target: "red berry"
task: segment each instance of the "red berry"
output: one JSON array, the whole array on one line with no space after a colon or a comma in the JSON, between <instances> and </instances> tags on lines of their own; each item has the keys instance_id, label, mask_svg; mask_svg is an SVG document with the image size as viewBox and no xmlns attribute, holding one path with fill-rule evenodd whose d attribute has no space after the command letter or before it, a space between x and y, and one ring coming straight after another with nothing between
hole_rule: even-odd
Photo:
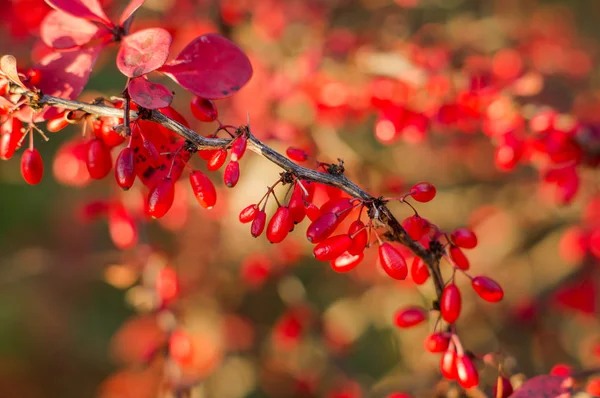
<instances>
[{"instance_id":1,"label":"red berry","mask_svg":"<svg viewBox=\"0 0 600 398\"><path fill-rule=\"evenodd\" d=\"M134 219L120 203L116 206L113 206L109 212L108 221L109 232L111 239L117 248L125 250L132 248L137 244L138 238L138 230Z\"/></svg>"},{"instance_id":2,"label":"red berry","mask_svg":"<svg viewBox=\"0 0 600 398\"><path fill-rule=\"evenodd\" d=\"M352 238L353 241L351 246L348 250L349 254L358 255L364 251L368 242L368 233L363 222L358 219L351 224L349 228L348 233Z\"/></svg>"},{"instance_id":3,"label":"red berry","mask_svg":"<svg viewBox=\"0 0 600 398\"><path fill-rule=\"evenodd\" d=\"M479 384L479 379L478 372L472 361L469 356L465 355L460 355L456 357L456 364L457 378L459 383L463 388L468 389L475 387Z\"/></svg>"},{"instance_id":4,"label":"red berry","mask_svg":"<svg viewBox=\"0 0 600 398\"><path fill-rule=\"evenodd\" d=\"M251 232L252 236L257 237L261 235L264 229L266 221L266 214L265 212L261 210L255 216L254 220L252 221L251 228Z\"/></svg>"},{"instance_id":5,"label":"red berry","mask_svg":"<svg viewBox=\"0 0 600 398\"><path fill-rule=\"evenodd\" d=\"M89 174L94 179L102 179L109 173L112 167L112 159L110 149L99 139L93 139L89 142L88 147L86 163Z\"/></svg>"},{"instance_id":6,"label":"red berry","mask_svg":"<svg viewBox=\"0 0 600 398\"><path fill-rule=\"evenodd\" d=\"M320 261L331 261L342 255L342 254L348 250L352 243L352 240L349 235L345 234L330 237L324 240L315 246L313 250L313 253L316 259Z\"/></svg>"},{"instance_id":7,"label":"red berry","mask_svg":"<svg viewBox=\"0 0 600 398\"><path fill-rule=\"evenodd\" d=\"M406 328L414 326L419 324L423 322L427 317L427 312L423 308L419 307L408 307L410 308L401 309L396 312L394 316L394 321L396 325L400 328Z\"/></svg>"},{"instance_id":8,"label":"red berry","mask_svg":"<svg viewBox=\"0 0 600 398\"><path fill-rule=\"evenodd\" d=\"M453 282L444 288L440 302L440 307L442 318L447 322L451 324L455 322L458 318L460 314L461 308L461 295L459 289Z\"/></svg>"},{"instance_id":9,"label":"red berry","mask_svg":"<svg viewBox=\"0 0 600 398\"><path fill-rule=\"evenodd\" d=\"M165 267L160 270L157 275L155 283L155 288L158 295L162 302L165 303L172 301L177 298L180 290L179 284L179 280L176 273L174 269L169 267Z\"/></svg>"},{"instance_id":10,"label":"red berry","mask_svg":"<svg viewBox=\"0 0 600 398\"><path fill-rule=\"evenodd\" d=\"M428 336L425 340L425 347L429 352L434 353L438 353L443 352L447 350L450 342L451 335L448 333L443 333L439 332L437 333L433 333Z\"/></svg>"},{"instance_id":11,"label":"red berry","mask_svg":"<svg viewBox=\"0 0 600 398\"><path fill-rule=\"evenodd\" d=\"M494 384L492 398L508 398L513 392L513 388L511 383L509 379L503 376L499 376L496 383Z\"/></svg>"},{"instance_id":12,"label":"red berry","mask_svg":"<svg viewBox=\"0 0 600 398\"><path fill-rule=\"evenodd\" d=\"M259 210L256 204L251 204L242 210L239 215L239 219L241 223L247 223L253 221L257 214Z\"/></svg>"},{"instance_id":13,"label":"red berry","mask_svg":"<svg viewBox=\"0 0 600 398\"><path fill-rule=\"evenodd\" d=\"M330 262L332 269L337 272L342 273L347 272L353 269L362 261L364 257L363 252L357 255L353 255L348 252L346 252L336 258Z\"/></svg>"},{"instance_id":14,"label":"red berry","mask_svg":"<svg viewBox=\"0 0 600 398\"><path fill-rule=\"evenodd\" d=\"M414 215L406 218L402 223L402 225L407 232L413 240L420 240L426 231L426 224L423 218L418 216Z\"/></svg>"},{"instance_id":15,"label":"red berry","mask_svg":"<svg viewBox=\"0 0 600 398\"><path fill-rule=\"evenodd\" d=\"M294 187L288 206L289 207L293 222L297 224L298 223L302 222L306 215L306 210L304 204L304 193L300 186L297 183Z\"/></svg>"},{"instance_id":16,"label":"red berry","mask_svg":"<svg viewBox=\"0 0 600 398\"><path fill-rule=\"evenodd\" d=\"M457 228L451 235L451 240L456 246L461 247L467 249L471 249L477 246L478 241L476 236L472 230L465 228Z\"/></svg>"},{"instance_id":17,"label":"red berry","mask_svg":"<svg viewBox=\"0 0 600 398\"><path fill-rule=\"evenodd\" d=\"M416 184L410 189L409 193L416 201L421 202L428 202L432 200L436 195L436 191L435 187L431 184L427 182L421 182Z\"/></svg>"},{"instance_id":18,"label":"red berry","mask_svg":"<svg viewBox=\"0 0 600 398\"><path fill-rule=\"evenodd\" d=\"M243 156L246 150L247 146L247 138L243 136L240 136L235 139L234 140L231 147L231 152L230 157L231 161L239 161Z\"/></svg>"},{"instance_id":19,"label":"red berry","mask_svg":"<svg viewBox=\"0 0 600 398\"><path fill-rule=\"evenodd\" d=\"M289 208L285 206L280 206L276 211L269 222L266 233L267 239L272 243L278 243L284 240L287 236L293 224L290 213Z\"/></svg>"},{"instance_id":20,"label":"red berry","mask_svg":"<svg viewBox=\"0 0 600 398\"><path fill-rule=\"evenodd\" d=\"M317 206L312 203L309 203L305 204L305 210L308 217L311 221L312 222L316 221L321 215L321 211L319 210Z\"/></svg>"},{"instance_id":21,"label":"red berry","mask_svg":"<svg viewBox=\"0 0 600 398\"><path fill-rule=\"evenodd\" d=\"M566 377L571 376L573 369L570 365L560 363L553 366L550 371L549 374L553 376L557 376Z\"/></svg>"},{"instance_id":22,"label":"red berry","mask_svg":"<svg viewBox=\"0 0 600 398\"><path fill-rule=\"evenodd\" d=\"M13 117L0 125L0 132L2 135L0 139L0 158L6 160L10 159L14 154L15 150L20 147L19 143L20 143L24 135L22 131L22 122L18 119Z\"/></svg>"},{"instance_id":23,"label":"red berry","mask_svg":"<svg viewBox=\"0 0 600 398\"><path fill-rule=\"evenodd\" d=\"M95 137L102 140L104 144L110 148L112 148L121 144L125 141L125 137L117 133L113 128L114 127L122 123L122 119L115 117L106 118L95 120L92 124ZM134 129L139 127L137 123L133 123L132 126L132 131L136 131Z\"/></svg>"},{"instance_id":24,"label":"red berry","mask_svg":"<svg viewBox=\"0 0 600 398\"><path fill-rule=\"evenodd\" d=\"M413 280L417 285L421 285L426 282L429 277L429 271L426 265L420 258L415 256L412 263L411 270L411 276Z\"/></svg>"},{"instance_id":25,"label":"red berry","mask_svg":"<svg viewBox=\"0 0 600 398\"><path fill-rule=\"evenodd\" d=\"M338 216L333 213L324 213L310 224L307 230L306 234L307 238L311 243L316 244L321 242L330 236L338 225L339 220Z\"/></svg>"},{"instance_id":26,"label":"red berry","mask_svg":"<svg viewBox=\"0 0 600 398\"><path fill-rule=\"evenodd\" d=\"M303 150L299 148L292 147L288 147L286 151L286 155L291 159L297 162L302 162L306 161L309 157L307 153Z\"/></svg>"},{"instance_id":27,"label":"red berry","mask_svg":"<svg viewBox=\"0 0 600 398\"><path fill-rule=\"evenodd\" d=\"M457 267L463 270L468 270L470 266L468 259L459 247L451 245L449 249L449 253L451 258L454 262Z\"/></svg>"},{"instance_id":28,"label":"red berry","mask_svg":"<svg viewBox=\"0 0 600 398\"><path fill-rule=\"evenodd\" d=\"M224 163L227 157L227 151L224 149L219 149L214 153L208 161L207 166L208 170L213 171L218 170Z\"/></svg>"},{"instance_id":29,"label":"red berry","mask_svg":"<svg viewBox=\"0 0 600 398\"><path fill-rule=\"evenodd\" d=\"M194 194L199 204L203 207L207 209L211 209L216 203L217 198L217 194L214 186L212 182L205 174L200 171L196 170L191 172L189 177L191 186Z\"/></svg>"},{"instance_id":30,"label":"red berry","mask_svg":"<svg viewBox=\"0 0 600 398\"><path fill-rule=\"evenodd\" d=\"M472 286L476 293L483 299L487 301L493 303L498 302L503 299L504 294L503 290L499 284L490 278L483 276L477 276L472 279Z\"/></svg>"},{"instance_id":31,"label":"red berry","mask_svg":"<svg viewBox=\"0 0 600 398\"><path fill-rule=\"evenodd\" d=\"M157 182L149 193L147 202L148 213L155 218L160 218L164 216L172 206L174 199L174 183L171 178L165 177Z\"/></svg>"},{"instance_id":32,"label":"red berry","mask_svg":"<svg viewBox=\"0 0 600 398\"><path fill-rule=\"evenodd\" d=\"M321 213L335 213L338 217L340 221L346 218L350 214L350 210L353 206L352 199L348 198L335 198L331 199L322 205L320 209Z\"/></svg>"},{"instance_id":33,"label":"red berry","mask_svg":"<svg viewBox=\"0 0 600 398\"><path fill-rule=\"evenodd\" d=\"M211 122L217 119L218 115L218 111L216 107L212 101L196 96L194 96L190 102L190 106L192 113L199 121L206 122Z\"/></svg>"},{"instance_id":34,"label":"red berry","mask_svg":"<svg viewBox=\"0 0 600 398\"><path fill-rule=\"evenodd\" d=\"M449 380L455 380L457 377L457 371L456 362L457 356L456 352L453 347L451 347L443 353L440 362L440 369L443 377Z\"/></svg>"},{"instance_id":35,"label":"red berry","mask_svg":"<svg viewBox=\"0 0 600 398\"><path fill-rule=\"evenodd\" d=\"M115 175L117 183L122 189L126 190L130 189L134 182L136 176L135 172L134 159L134 151L129 147L125 147L119 154L115 163Z\"/></svg>"},{"instance_id":36,"label":"red berry","mask_svg":"<svg viewBox=\"0 0 600 398\"><path fill-rule=\"evenodd\" d=\"M169 355L172 359L178 363L183 365L188 364L192 361L193 357L193 346L192 341L188 334L182 331L176 331L171 334L169 341Z\"/></svg>"},{"instance_id":37,"label":"red berry","mask_svg":"<svg viewBox=\"0 0 600 398\"><path fill-rule=\"evenodd\" d=\"M41 82L42 78L42 73L39 69L32 68L27 71L27 74L29 86L33 86L32 87L36 86Z\"/></svg>"},{"instance_id":38,"label":"red berry","mask_svg":"<svg viewBox=\"0 0 600 398\"><path fill-rule=\"evenodd\" d=\"M65 116L65 112L63 112L58 115L52 118L47 121L46 129L50 132L51 132L55 133L60 131L70 124L66 117Z\"/></svg>"},{"instance_id":39,"label":"red berry","mask_svg":"<svg viewBox=\"0 0 600 398\"><path fill-rule=\"evenodd\" d=\"M42 158L38 150L34 148L35 149L26 149L23 153L21 159L21 172L24 179L28 184L32 185L36 185L42 180L44 169Z\"/></svg>"},{"instance_id":40,"label":"red berry","mask_svg":"<svg viewBox=\"0 0 600 398\"><path fill-rule=\"evenodd\" d=\"M234 187L237 183L239 179L240 175L240 169L238 161L230 161L227 165L224 172L224 182L226 186L230 188Z\"/></svg>"},{"instance_id":41,"label":"red berry","mask_svg":"<svg viewBox=\"0 0 600 398\"><path fill-rule=\"evenodd\" d=\"M398 280L402 280L406 279L408 273L408 269L404 258L399 251L392 246L389 242L384 242L379 247L379 260L385 272L391 277Z\"/></svg>"}]
</instances>

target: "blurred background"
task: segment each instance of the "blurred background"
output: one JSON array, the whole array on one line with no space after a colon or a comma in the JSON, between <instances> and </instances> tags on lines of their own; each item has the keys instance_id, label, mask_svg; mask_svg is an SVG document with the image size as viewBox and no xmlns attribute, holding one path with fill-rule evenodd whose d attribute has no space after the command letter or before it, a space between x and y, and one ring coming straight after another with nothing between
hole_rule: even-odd
<instances>
[{"instance_id":1,"label":"blurred background","mask_svg":"<svg viewBox=\"0 0 600 398\"><path fill-rule=\"evenodd\" d=\"M132 30L156 26L167 28L173 37L172 58L195 36L217 31L236 42L249 55L255 71L251 82L232 98L216 102L223 124L243 125L248 111L254 134L282 153L289 146L301 147L320 162L344 161L348 176L374 195L401 196L417 181L430 181L439 191L434 201L417 207L420 214L447 232L466 225L476 232L480 245L467 253L473 275L489 275L503 286L506 298L495 306L479 299L461 274L456 279L463 292L463 312L457 326L463 346L477 355L500 353L505 373L515 381L547 372L559 362L580 370L600 365L599 297L600 213L596 167L600 150L600 103L598 57L598 1L482 0L147 0L136 16ZM0 398L74 397L139 398L171 395L160 392L165 378L195 385L191 396L224 398L303 397L351 398L384 396L397 391L417 397L460 396L460 390L439 378L439 357L425 351L423 342L436 320L405 331L393 326L394 311L410 304L428 306L435 293L432 285L392 281L380 271L373 248L358 267L344 275L313 259L310 245L304 237L306 220L281 245L272 245L263 237L254 239L237 218L240 210L260 199L281 170L249 152L241 162L242 176L235 189L224 188L220 171L209 174L218 187L218 204L209 211L196 204L185 175L177 185L176 204L161 221L151 221L143 214L143 185L122 193L111 178L92 182L76 146L81 142L81 126L72 126L35 145L42 152L47 172L41 184L31 188L21 178L18 157L0 165ZM23 65L33 64L49 51L39 40L39 24L49 9L41 0L3 0L0 21L0 53L14 54ZM82 99L119 95L126 81L115 66L116 45L101 54ZM153 357L164 341L164 325L176 325L192 337L194 358L181 370ZM178 271L181 295L171 313L157 313L151 286L159 271L167 266ZM152 77L176 91L173 106L203 135L211 134L217 126L194 121L189 108L190 95L155 72ZM117 201L135 222L135 232L108 224L102 207ZM482 385L472 396L490 396L498 369L481 364ZM126 2L101 0L110 18L116 18ZM398 220L413 215L407 205L391 204ZM116 247L135 233L138 243L125 251ZM191 166L205 171L205 163L195 156ZM446 278L452 274L447 263L441 266ZM323 189L317 191L323 204L328 193Z\"/></svg>"}]
</instances>

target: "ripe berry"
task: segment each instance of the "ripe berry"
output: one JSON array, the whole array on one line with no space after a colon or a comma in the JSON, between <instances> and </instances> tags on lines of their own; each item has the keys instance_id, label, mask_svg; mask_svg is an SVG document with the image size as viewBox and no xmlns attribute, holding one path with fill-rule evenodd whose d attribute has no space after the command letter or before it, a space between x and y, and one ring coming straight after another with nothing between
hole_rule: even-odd
<instances>
[{"instance_id":1,"label":"ripe berry","mask_svg":"<svg viewBox=\"0 0 600 398\"><path fill-rule=\"evenodd\" d=\"M337 215L333 213L324 213L310 224L307 230L306 234L307 238L311 243L316 244L321 242L330 236L338 225L338 221L339 219Z\"/></svg>"},{"instance_id":2,"label":"ripe berry","mask_svg":"<svg viewBox=\"0 0 600 398\"><path fill-rule=\"evenodd\" d=\"M411 276L413 280L417 285L421 285L426 282L429 277L429 271L426 265L420 258L415 256L412 263L411 268Z\"/></svg>"},{"instance_id":3,"label":"ripe berry","mask_svg":"<svg viewBox=\"0 0 600 398\"><path fill-rule=\"evenodd\" d=\"M351 224L349 228L348 233L352 238L352 244L348 250L350 254L358 255L364 251L368 242L368 233L363 222L358 219Z\"/></svg>"},{"instance_id":4,"label":"ripe berry","mask_svg":"<svg viewBox=\"0 0 600 398\"><path fill-rule=\"evenodd\" d=\"M224 182L226 186L230 188L234 187L237 183L239 179L240 175L240 169L239 162L231 160L227 165L224 172Z\"/></svg>"},{"instance_id":5,"label":"ripe berry","mask_svg":"<svg viewBox=\"0 0 600 398\"><path fill-rule=\"evenodd\" d=\"M289 207L293 222L297 224L298 223L302 222L306 215L306 210L304 206L304 198L303 200L304 193L298 184L296 184L293 190L288 206Z\"/></svg>"},{"instance_id":6,"label":"ripe berry","mask_svg":"<svg viewBox=\"0 0 600 398\"><path fill-rule=\"evenodd\" d=\"M447 350L450 342L451 335L448 333L443 333L437 332L439 333L433 333L428 336L425 340L425 347L429 352L434 353L438 353L443 352Z\"/></svg>"},{"instance_id":7,"label":"ripe berry","mask_svg":"<svg viewBox=\"0 0 600 398\"><path fill-rule=\"evenodd\" d=\"M126 190L130 189L134 182L136 177L134 163L134 150L130 147L125 147L119 154L115 163L115 176L117 183L122 189Z\"/></svg>"},{"instance_id":8,"label":"ripe berry","mask_svg":"<svg viewBox=\"0 0 600 398\"><path fill-rule=\"evenodd\" d=\"M333 198L328 201L322 205L320 209L321 213L335 213L339 218L340 222L344 219L350 214L350 210L353 206L352 199L348 198Z\"/></svg>"},{"instance_id":9,"label":"ripe berry","mask_svg":"<svg viewBox=\"0 0 600 398\"><path fill-rule=\"evenodd\" d=\"M196 170L191 172L189 177L191 186L194 194L199 204L203 207L207 209L211 209L216 203L217 198L217 194L214 186L212 182L205 174L200 171Z\"/></svg>"},{"instance_id":10,"label":"ripe berry","mask_svg":"<svg viewBox=\"0 0 600 398\"><path fill-rule=\"evenodd\" d=\"M292 147L288 147L286 151L286 155L291 159L297 162L302 162L306 161L309 157L307 153L303 150L299 148Z\"/></svg>"},{"instance_id":11,"label":"ripe berry","mask_svg":"<svg viewBox=\"0 0 600 398\"><path fill-rule=\"evenodd\" d=\"M110 209L108 217L108 226L111 239L116 247L123 250L129 249L135 246L138 240L138 230L134 219L120 203Z\"/></svg>"},{"instance_id":12,"label":"ripe berry","mask_svg":"<svg viewBox=\"0 0 600 398\"><path fill-rule=\"evenodd\" d=\"M406 328L414 326L423 322L427 317L427 312L423 308L419 307L408 307L410 308L401 309L396 312L394 316L394 323L400 328Z\"/></svg>"},{"instance_id":13,"label":"ripe berry","mask_svg":"<svg viewBox=\"0 0 600 398\"><path fill-rule=\"evenodd\" d=\"M498 302L502 299L504 295L503 290L499 284L490 278L483 276L477 276L472 279L472 286L476 293L483 299L489 302L493 303Z\"/></svg>"},{"instance_id":14,"label":"ripe berry","mask_svg":"<svg viewBox=\"0 0 600 398\"><path fill-rule=\"evenodd\" d=\"M88 145L87 157L86 162L87 168L90 175L93 179L102 179L109 173L112 167L112 160L110 150L101 140L96 138L91 140Z\"/></svg>"},{"instance_id":15,"label":"ripe berry","mask_svg":"<svg viewBox=\"0 0 600 398\"><path fill-rule=\"evenodd\" d=\"M468 259L459 247L451 245L449 249L449 253L451 258L454 262L457 267L463 270L468 270L470 266Z\"/></svg>"},{"instance_id":16,"label":"ripe berry","mask_svg":"<svg viewBox=\"0 0 600 398\"><path fill-rule=\"evenodd\" d=\"M440 362L440 369L443 376L445 378L448 380L455 380L457 377L457 370L456 363L457 355L455 349L451 347L443 353Z\"/></svg>"},{"instance_id":17,"label":"ripe berry","mask_svg":"<svg viewBox=\"0 0 600 398\"><path fill-rule=\"evenodd\" d=\"M357 255L353 255L348 252L345 252L330 262L332 269L337 272L342 273L347 272L353 269L362 261L364 257L363 252Z\"/></svg>"},{"instance_id":18,"label":"ripe berry","mask_svg":"<svg viewBox=\"0 0 600 398\"><path fill-rule=\"evenodd\" d=\"M407 231L411 238L416 241L420 239L426 231L426 225L424 219L418 216L414 215L406 218L402 223L403 228Z\"/></svg>"},{"instance_id":19,"label":"ripe berry","mask_svg":"<svg viewBox=\"0 0 600 398\"><path fill-rule=\"evenodd\" d=\"M174 269L169 267L165 267L160 270L157 275L155 283L155 288L157 293L159 297L163 303L167 303L177 298L180 290L179 284L179 280L176 273Z\"/></svg>"},{"instance_id":20,"label":"ripe berry","mask_svg":"<svg viewBox=\"0 0 600 398\"><path fill-rule=\"evenodd\" d=\"M308 217L312 222L316 221L321 215L321 211L319 210L317 206L312 203L308 203L306 204L305 205L305 210Z\"/></svg>"},{"instance_id":21,"label":"ripe berry","mask_svg":"<svg viewBox=\"0 0 600 398\"><path fill-rule=\"evenodd\" d=\"M233 161L239 161L243 156L246 150L247 146L247 138L243 136L238 136L233 142L231 148L230 160Z\"/></svg>"},{"instance_id":22,"label":"ripe berry","mask_svg":"<svg viewBox=\"0 0 600 398\"><path fill-rule=\"evenodd\" d=\"M440 307L442 318L447 322L451 324L455 322L458 318L460 314L461 308L461 295L459 290L457 286L453 283L446 285L443 291L442 296L440 300Z\"/></svg>"},{"instance_id":23,"label":"ripe berry","mask_svg":"<svg viewBox=\"0 0 600 398\"><path fill-rule=\"evenodd\" d=\"M467 389L475 387L479 384L479 379L478 372L472 361L468 355L460 355L456 357L456 366L457 378L459 383L463 388Z\"/></svg>"},{"instance_id":24,"label":"ripe berry","mask_svg":"<svg viewBox=\"0 0 600 398\"><path fill-rule=\"evenodd\" d=\"M509 379L503 376L498 376L497 382L494 384L492 398L508 398L513 392L513 388L511 383Z\"/></svg>"},{"instance_id":25,"label":"ripe berry","mask_svg":"<svg viewBox=\"0 0 600 398\"><path fill-rule=\"evenodd\" d=\"M551 375L556 376L567 377L572 375L573 369L571 366L563 363L559 363L559 364L554 365L551 369L549 373Z\"/></svg>"},{"instance_id":26,"label":"ripe berry","mask_svg":"<svg viewBox=\"0 0 600 398\"><path fill-rule=\"evenodd\" d=\"M52 118L47 121L46 129L50 132L51 132L55 133L60 131L70 124L69 123L69 122L65 116L65 112L63 112L58 115Z\"/></svg>"},{"instance_id":27,"label":"ripe berry","mask_svg":"<svg viewBox=\"0 0 600 398\"><path fill-rule=\"evenodd\" d=\"M192 341L188 334L179 330L172 333L169 339L169 355L173 360L182 365L188 364L192 361L193 357L193 346Z\"/></svg>"},{"instance_id":28,"label":"ripe berry","mask_svg":"<svg viewBox=\"0 0 600 398\"><path fill-rule=\"evenodd\" d=\"M290 212L288 207L284 206L280 206L276 211L269 222L266 233L267 239L272 243L278 243L284 240L287 236L293 223Z\"/></svg>"},{"instance_id":29,"label":"ripe berry","mask_svg":"<svg viewBox=\"0 0 600 398\"><path fill-rule=\"evenodd\" d=\"M239 219L241 223L247 223L253 221L257 214L259 210L256 204L251 204L242 210L239 215Z\"/></svg>"},{"instance_id":30,"label":"ripe berry","mask_svg":"<svg viewBox=\"0 0 600 398\"><path fill-rule=\"evenodd\" d=\"M19 145L24 135L22 131L22 123L18 118L13 117L0 125L0 133L2 134L0 138L0 158L6 160L10 159L13 155L15 151L21 145Z\"/></svg>"},{"instance_id":31,"label":"ripe berry","mask_svg":"<svg viewBox=\"0 0 600 398\"><path fill-rule=\"evenodd\" d=\"M313 250L313 253L316 259L320 261L331 261L342 255L342 254L348 250L352 243L352 240L349 235L345 234L330 237L324 240L315 246Z\"/></svg>"},{"instance_id":32,"label":"ripe berry","mask_svg":"<svg viewBox=\"0 0 600 398\"><path fill-rule=\"evenodd\" d=\"M208 170L213 171L218 170L224 163L227 157L227 151L224 149L219 149L214 153L208 161L207 166Z\"/></svg>"},{"instance_id":33,"label":"ripe berry","mask_svg":"<svg viewBox=\"0 0 600 398\"><path fill-rule=\"evenodd\" d=\"M212 101L196 96L194 96L190 102L190 106L192 113L199 121L206 122L211 122L217 119L218 115L218 111L216 107Z\"/></svg>"},{"instance_id":34,"label":"ripe berry","mask_svg":"<svg viewBox=\"0 0 600 398\"><path fill-rule=\"evenodd\" d=\"M392 246L389 242L384 242L379 247L379 260L385 272L391 277L398 280L402 280L406 279L408 273L408 269L404 258L399 251Z\"/></svg>"},{"instance_id":35,"label":"ripe berry","mask_svg":"<svg viewBox=\"0 0 600 398\"><path fill-rule=\"evenodd\" d=\"M451 239L454 244L459 247L467 249L471 249L477 246L477 238L473 231L469 229L465 228L457 228L451 235Z\"/></svg>"},{"instance_id":36,"label":"ripe berry","mask_svg":"<svg viewBox=\"0 0 600 398\"><path fill-rule=\"evenodd\" d=\"M27 71L27 73L28 81L29 85L33 87L38 85L41 82L42 78L42 73L39 69L32 68Z\"/></svg>"},{"instance_id":37,"label":"ripe berry","mask_svg":"<svg viewBox=\"0 0 600 398\"><path fill-rule=\"evenodd\" d=\"M147 206L149 215L155 218L160 218L164 216L172 206L174 199L174 183L171 178L165 177L157 182L148 195Z\"/></svg>"},{"instance_id":38,"label":"ripe berry","mask_svg":"<svg viewBox=\"0 0 600 398\"><path fill-rule=\"evenodd\" d=\"M256 215L251 225L251 233L253 237L257 237L261 235L264 229L266 221L266 214L265 212L261 210Z\"/></svg>"},{"instance_id":39,"label":"ripe berry","mask_svg":"<svg viewBox=\"0 0 600 398\"><path fill-rule=\"evenodd\" d=\"M44 169L42 158L38 150L34 148L33 149L27 148L23 153L21 159L21 172L24 179L28 184L32 185L36 185L42 180Z\"/></svg>"},{"instance_id":40,"label":"ripe berry","mask_svg":"<svg viewBox=\"0 0 600 398\"><path fill-rule=\"evenodd\" d=\"M436 190L434 186L427 182L421 182L416 184L410 189L409 193L416 201L425 203L430 201L434 198L436 194Z\"/></svg>"}]
</instances>

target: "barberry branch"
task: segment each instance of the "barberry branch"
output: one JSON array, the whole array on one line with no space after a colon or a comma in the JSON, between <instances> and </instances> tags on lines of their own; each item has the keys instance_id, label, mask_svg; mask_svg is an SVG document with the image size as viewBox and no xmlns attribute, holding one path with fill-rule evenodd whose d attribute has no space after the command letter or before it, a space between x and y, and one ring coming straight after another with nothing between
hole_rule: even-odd
<instances>
[{"instance_id":1,"label":"barberry branch","mask_svg":"<svg viewBox=\"0 0 600 398\"><path fill-rule=\"evenodd\" d=\"M419 243L413 240L388 208L385 200L379 199L371 195L341 173L335 173L331 174L309 169L298 165L259 140L248 130L248 148L263 157L300 179L333 186L352 196L372 205L375 210L376 218L387 227L391 240L398 241L409 249L424 261L428 268L436 289L437 299L441 297L444 285L439 266L440 257L438 253L428 250ZM27 97L32 108L39 109L45 106L52 106L65 109L85 112L92 115L104 117L123 117L123 109L116 108L94 103L87 103L55 97L24 89L20 87L13 87L12 91ZM144 119L152 121L167 128L191 143L196 150L218 149L227 147L232 139L210 138L204 137L174 120L155 110L146 110L142 113ZM131 111L129 115L132 120L142 117L139 112Z\"/></svg>"}]
</instances>

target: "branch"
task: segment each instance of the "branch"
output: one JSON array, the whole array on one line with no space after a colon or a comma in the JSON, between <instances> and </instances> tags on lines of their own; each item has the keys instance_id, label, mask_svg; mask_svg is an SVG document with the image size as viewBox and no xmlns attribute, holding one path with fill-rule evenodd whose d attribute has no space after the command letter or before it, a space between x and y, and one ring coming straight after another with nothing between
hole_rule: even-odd
<instances>
[{"instance_id":1,"label":"branch","mask_svg":"<svg viewBox=\"0 0 600 398\"><path fill-rule=\"evenodd\" d=\"M393 239L408 247L413 253L424 261L428 268L436 290L437 300L441 298L444 285L440 270L439 256L432 251L428 250L419 243L413 240L387 207L386 202L372 196L342 174L331 174L323 173L300 166L266 145L255 137L250 131L248 125L248 149L249 149L303 180L311 181L336 187L353 197L361 199L373 206L378 220L386 226ZM45 106L54 106L70 110L81 111L98 116L123 118L124 110L99 104L91 104L45 95L16 87L12 90L27 97L32 107L39 109ZM208 138L204 137L174 120L155 110L144 112L144 119L150 120L167 128L193 144L197 150L217 149L226 147L232 139ZM135 119L141 117L137 111L130 111L130 118Z\"/></svg>"}]
</instances>

